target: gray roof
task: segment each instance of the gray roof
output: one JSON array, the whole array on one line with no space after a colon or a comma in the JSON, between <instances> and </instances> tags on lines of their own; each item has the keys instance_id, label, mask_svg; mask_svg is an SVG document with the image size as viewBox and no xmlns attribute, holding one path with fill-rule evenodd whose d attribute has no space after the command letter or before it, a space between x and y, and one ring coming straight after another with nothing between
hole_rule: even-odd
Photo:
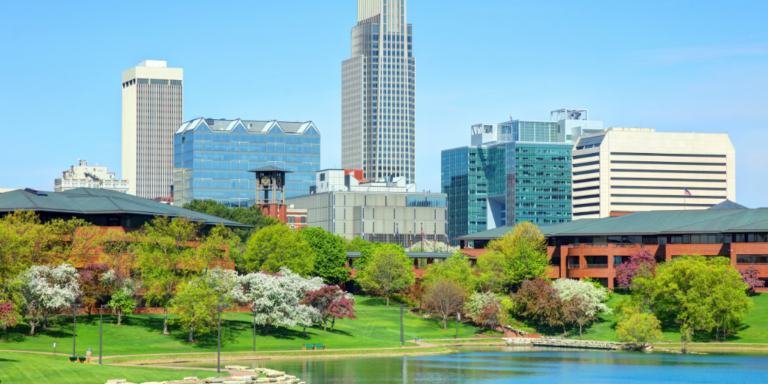
<instances>
[{"instance_id":1,"label":"gray roof","mask_svg":"<svg viewBox=\"0 0 768 384\"><path fill-rule=\"evenodd\" d=\"M111 190L86 188L81 188L58 193L52 192L39 192L32 190L18 190L0 194L0 213L22 210L63 214L84 215L126 214L152 216L187 217L196 222L202 222L208 225L222 224L231 227L244 227L248 228L252 226L181 208Z\"/></svg>"},{"instance_id":2,"label":"gray roof","mask_svg":"<svg viewBox=\"0 0 768 384\"><path fill-rule=\"evenodd\" d=\"M636 212L621 216L598 219L581 219L557 225L540 227L541 232L547 237L568 236L599 236L622 235L652 235L698 233L730 233L753 232L768 232L768 208L746 209L724 209L693 210L680 210ZM502 227L482 232L463 236L453 240L474 240L495 239L512 230L512 227Z\"/></svg>"},{"instance_id":3,"label":"gray roof","mask_svg":"<svg viewBox=\"0 0 768 384\"><path fill-rule=\"evenodd\" d=\"M447 253L425 252L406 252L406 255L410 258L421 258L444 259L448 259L454 255L451 253ZM347 256L351 258L357 258L361 257L360 252L346 252ZM463 255L466 257L472 259L475 257L471 256Z\"/></svg>"}]
</instances>

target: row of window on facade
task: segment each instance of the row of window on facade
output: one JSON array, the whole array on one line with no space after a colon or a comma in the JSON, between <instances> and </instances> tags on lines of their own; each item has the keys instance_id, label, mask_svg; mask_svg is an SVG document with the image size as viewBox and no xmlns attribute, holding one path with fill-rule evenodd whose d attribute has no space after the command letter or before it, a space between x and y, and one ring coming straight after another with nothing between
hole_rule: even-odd
<instances>
[{"instance_id":1,"label":"row of window on facade","mask_svg":"<svg viewBox=\"0 0 768 384\"><path fill-rule=\"evenodd\" d=\"M620 236L551 237L547 239L550 246L571 245L578 245L583 244L588 245L619 244L638 244L653 245L676 244L720 244L739 243L768 242L768 233L735 233L731 234L695 234L673 235L645 236L638 235Z\"/></svg>"}]
</instances>

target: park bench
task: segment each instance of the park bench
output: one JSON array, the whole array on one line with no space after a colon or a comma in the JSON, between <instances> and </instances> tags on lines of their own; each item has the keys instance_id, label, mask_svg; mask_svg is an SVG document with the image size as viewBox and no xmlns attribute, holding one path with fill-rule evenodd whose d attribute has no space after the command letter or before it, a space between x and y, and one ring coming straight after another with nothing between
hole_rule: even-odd
<instances>
[{"instance_id":1,"label":"park bench","mask_svg":"<svg viewBox=\"0 0 768 384\"><path fill-rule=\"evenodd\" d=\"M302 350L317 350L321 349L324 350L326 349L326 345L324 344L303 344L302 346Z\"/></svg>"}]
</instances>

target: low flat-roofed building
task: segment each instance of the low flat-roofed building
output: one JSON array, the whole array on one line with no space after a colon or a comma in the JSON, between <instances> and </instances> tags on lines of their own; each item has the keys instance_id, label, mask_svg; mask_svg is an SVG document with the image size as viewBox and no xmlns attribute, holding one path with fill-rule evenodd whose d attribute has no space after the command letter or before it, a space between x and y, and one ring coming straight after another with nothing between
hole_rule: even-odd
<instances>
[{"instance_id":1,"label":"low flat-roofed building","mask_svg":"<svg viewBox=\"0 0 768 384\"><path fill-rule=\"evenodd\" d=\"M585 219L539 228L549 242L547 251L552 264L549 273L549 278L574 278L581 279L588 277L598 280L611 289L615 286L615 266L627 261L630 255L646 247L660 263L682 255L695 255L729 258L734 266L741 270L753 266L758 269L760 280L768 281L768 208L748 209L729 200L705 210L648 211L598 219ZM488 242L502 236L514 228L502 227L491 230L460 237L462 248L466 254L481 257Z\"/></svg>"},{"instance_id":2,"label":"low flat-roofed building","mask_svg":"<svg viewBox=\"0 0 768 384\"><path fill-rule=\"evenodd\" d=\"M308 195L288 198L286 203L308 210L308 226L318 227L347 239L361 237L367 240L399 244L406 247L411 243L418 243L423 237L425 241L446 243L446 195L441 193L417 192L415 184L407 184L404 177L391 177L381 180L359 180L359 171L337 169L317 171L317 186L311 187Z\"/></svg>"}]
</instances>

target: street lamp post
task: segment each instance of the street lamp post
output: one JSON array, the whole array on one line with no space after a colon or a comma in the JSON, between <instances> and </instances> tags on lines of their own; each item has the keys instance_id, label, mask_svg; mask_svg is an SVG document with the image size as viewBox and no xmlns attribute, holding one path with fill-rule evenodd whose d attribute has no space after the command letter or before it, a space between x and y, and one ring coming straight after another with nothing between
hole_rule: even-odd
<instances>
[{"instance_id":1,"label":"street lamp post","mask_svg":"<svg viewBox=\"0 0 768 384\"><path fill-rule=\"evenodd\" d=\"M99 355L99 365L103 365L102 362L102 350L103 330L103 309L105 308L109 308L109 305L101 305L100 308L100 334Z\"/></svg>"},{"instance_id":2,"label":"street lamp post","mask_svg":"<svg viewBox=\"0 0 768 384\"><path fill-rule=\"evenodd\" d=\"M456 327L456 332L455 339L459 338L458 337L458 334L460 318L460 314L457 310Z\"/></svg>"},{"instance_id":3,"label":"street lamp post","mask_svg":"<svg viewBox=\"0 0 768 384\"><path fill-rule=\"evenodd\" d=\"M400 329L401 343L401 347L404 347L404 337L403 318L403 304L400 304Z\"/></svg>"},{"instance_id":4,"label":"street lamp post","mask_svg":"<svg viewBox=\"0 0 768 384\"><path fill-rule=\"evenodd\" d=\"M76 312L77 308L81 307L81 305L76 304L74 300L72 302L73 322L73 352L72 356L76 356Z\"/></svg>"},{"instance_id":5,"label":"street lamp post","mask_svg":"<svg viewBox=\"0 0 768 384\"><path fill-rule=\"evenodd\" d=\"M218 338L217 359L217 374L221 374L220 367L220 354L221 334L221 310L230 306L228 305L218 305Z\"/></svg>"}]
</instances>

